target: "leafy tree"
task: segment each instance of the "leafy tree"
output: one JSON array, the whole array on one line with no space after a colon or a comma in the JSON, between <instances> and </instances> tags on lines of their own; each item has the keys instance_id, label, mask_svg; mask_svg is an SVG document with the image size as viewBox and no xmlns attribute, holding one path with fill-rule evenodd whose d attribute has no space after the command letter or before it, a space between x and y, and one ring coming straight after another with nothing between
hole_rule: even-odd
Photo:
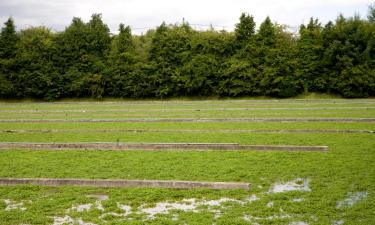
<instances>
[{"instance_id":1,"label":"leafy tree","mask_svg":"<svg viewBox=\"0 0 375 225\"><path fill-rule=\"evenodd\" d=\"M17 45L16 62L19 68L16 83L17 96L22 97L44 98L50 100L60 97L61 93L61 83L59 75L55 69L52 59L52 54L54 46L53 41L53 35L49 29L44 27L34 27L21 31L19 43Z\"/></svg>"},{"instance_id":2,"label":"leafy tree","mask_svg":"<svg viewBox=\"0 0 375 225\"><path fill-rule=\"evenodd\" d=\"M133 86L136 86L138 84L133 79L131 75L134 69L134 63L136 63L136 54L130 27L128 26L126 27L122 24L120 24L119 29L119 34L113 38L111 48L108 59L108 67L105 73L106 89L107 94L111 96L126 97L134 97L135 94Z\"/></svg>"},{"instance_id":3,"label":"leafy tree","mask_svg":"<svg viewBox=\"0 0 375 225\"><path fill-rule=\"evenodd\" d=\"M255 95L259 95L259 86L258 71L259 61L257 60L258 56L255 48L254 48L257 43L255 41L255 23L252 16L242 13L240 17L240 22L236 24L235 35L237 47L235 54L232 54L231 58L224 61L220 73L221 77L219 85L219 90L221 95L232 96Z\"/></svg>"},{"instance_id":4,"label":"leafy tree","mask_svg":"<svg viewBox=\"0 0 375 225\"><path fill-rule=\"evenodd\" d=\"M188 62L182 67L181 72L183 74L184 82L184 95L197 96L209 96L213 94L215 89L215 78L217 77L218 69L219 65L215 57L215 56L207 54L197 54L192 57L191 61Z\"/></svg>"},{"instance_id":5,"label":"leafy tree","mask_svg":"<svg viewBox=\"0 0 375 225\"><path fill-rule=\"evenodd\" d=\"M306 91L332 92L347 97L366 97L375 95L375 38L374 5L369 7L368 19L362 19L358 16L346 18L341 15L333 22L329 22L324 26L316 19L311 18L308 24L301 25L299 35L292 35L285 26L273 23L269 17L264 20L256 32L253 16L242 12L234 32L217 31L212 28L205 31L196 31L184 20L182 24L168 25L162 23L156 30L150 30L144 35L132 35L130 27L120 24L118 35L110 35L108 26L102 21L101 14L93 14L89 22L74 17L71 23L64 31L55 33L44 27L34 27L17 32L12 18L7 20L0 34L0 97L30 97L51 100L62 97L99 97L108 96L132 98L182 96L247 96L266 95L280 97L290 97Z\"/></svg>"},{"instance_id":6,"label":"leafy tree","mask_svg":"<svg viewBox=\"0 0 375 225\"><path fill-rule=\"evenodd\" d=\"M187 94L192 96L197 95L201 96L220 95L225 95L224 91L220 87L222 79L224 79L222 72L224 63L233 55L235 50L234 47L235 38L232 33L224 32L217 32L213 30L206 31L193 33L190 44L191 48L192 60L185 65L182 72L187 76Z\"/></svg>"},{"instance_id":7,"label":"leafy tree","mask_svg":"<svg viewBox=\"0 0 375 225\"><path fill-rule=\"evenodd\" d=\"M109 32L109 29L107 25L103 23L101 16L101 14L93 14L90 21L86 25L88 29L87 36L86 35L87 41L87 51L92 55L98 58L98 60L103 60L105 55L109 49L110 47L111 40Z\"/></svg>"},{"instance_id":8,"label":"leafy tree","mask_svg":"<svg viewBox=\"0 0 375 225\"><path fill-rule=\"evenodd\" d=\"M323 31L324 43L325 53L324 51L323 66L328 80L329 86L328 91L338 93L346 97L366 97L374 93L374 83L375 79L373 71L374 61L374 55L368 52L374 52L373 40L374 30L374 26L360 19L359 16L352 17L347 19L340 15L337 19L334 25L331 23L327 25Z\"/></svg>"},{"instance_id":9,"label":"leafy tree","mask_svg":"<svg viewBox=\"0 0 375 225\"><path fill-rule=\"evenodd\" d=\"M303 82L305 91L310 91L314 92L316 91L323 92L327 90L327 80L324 75L322 64L322 60L324 52L323 44L322 27L318 20L311 18L309 23L305 26L306 25L301 25L299 32L300 36L298 43L298 73L301 78Z\"/></svg>"},{"instance_id":10,"label":"leafy tree","mask_svg":"<svg viewBox=\"0 0 375 225\"><path fill-rule=\"evenodd\" d=\"M192 32L193 32L190 26L186 22L180 26L166 26L164 22L157 28L150 47L149 58L151 65L155 68L155 72L152 76L152 85L154 88L155 97L177 96L185 92L185 85L186 79L182 73L181 75L181 68L186 62L190 61L190 45L189 45Z\"/></svg>"},{"instance_id":11,"label":"leafy tree","mask_svg":"<svg viewBox=\"0 0 375 225\"><path fill-rule=\"evenodd\" d=\"M103 74L106 67L106 57L110 48L111 39L109 33L109 28L102 21L100 14L93 14L90 21L88 23L84 23L80 18L73 18L72 23L61 33L56 37L56 44L55 61L60 73L63 74L64 92L65 96L88 96L100 98L104 93L104 83Z\"/></svg>"},{"instance_id":12,"label":"leafy tree","mask_svg":"<svg viewBox=\"0 0 375 225\"><path fill-rule=\"evenodd\" d=\"M300 79L296 75L296 68L297 64L296 59L296 42L292 35L285 31L285 27L273 24L268 16L260 26L258 33L257 45L259 49L258 53L259 61L259 71L261 93L272 96L283 97L289 97L294 96L300 93L302 88Z\"/></svg>"},{"instance_id":13,"label":"leafy tree","mask_svg":"<svg viewBox=\"0 0 375 225\"><path fill-rule=\"evenodd\" d=\"M254 66L249 61L234 57L231 58L224 63L223 68L220 73L221 75L221 79L219 89L221 95L229 96L233 96L233 97L237 96L250 95L258 95L259 87L258 88L259 83L257 79L258 72Z\"/></svg>"},{"instance_id":14,"label":"leafy tree","mask_svg":"<svg viewBox=\"0 0 375 225\"><path fill-rule=\"evenodd\" d=\"M63 83L63 95L69 97L78 96L79 88L80 87L74 88L72 84L83 77L85 72L88 72L87 65L88 52L87 49L87 41L86 39L88 30L86 24L79 18L74 17L71 23L63 32L57 34L55 41L56 50L54 56L54 61L57 68L62 77Z\"/></svg>"}]
</instances>

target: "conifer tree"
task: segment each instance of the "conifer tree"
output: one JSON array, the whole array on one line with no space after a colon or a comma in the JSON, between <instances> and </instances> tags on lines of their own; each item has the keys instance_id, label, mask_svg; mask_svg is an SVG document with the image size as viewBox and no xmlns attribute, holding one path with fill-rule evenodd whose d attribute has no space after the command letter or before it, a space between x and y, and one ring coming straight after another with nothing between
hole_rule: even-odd
<instances>
[{"instance_id":1,"label":"conifer tree","mask_svg":"<svg viewBox=\"0 0 375 225\"><path fill-rule=\"evenodd\" d=\"M255 24L253 16L250 15L245 13L242 13L240 17L240 22L236 24L235 30L236 40L237 41L242 44L247 42L248 40L252 38L252 37L255 33Z\"/></svg>"},{"instance_id":2,"label":"conifer tree","mask_svg":"<svg viewBox=\"0 0 375 225\"><path fill-rule=\"evenodd\" d=\"M16 48L19 38L15 30L14 20L10 17L4 24L5 26L1 29L0 38L0 97L14 97L15 91L14 82L15 84L15 76L17 76L17 66L15 62L15 57L17 48Z\"/></svg>"}]
</instances>

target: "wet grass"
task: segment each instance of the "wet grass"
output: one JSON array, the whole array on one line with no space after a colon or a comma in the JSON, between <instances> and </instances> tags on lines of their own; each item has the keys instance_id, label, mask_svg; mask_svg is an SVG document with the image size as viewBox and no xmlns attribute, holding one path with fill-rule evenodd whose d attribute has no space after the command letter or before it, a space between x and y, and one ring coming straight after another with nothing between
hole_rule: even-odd
<instances>
[{"instance_id":1,"label":"wet grass","mask_svg":"<svg viewBox=\"0 0 375 225\"><path fill-rule=\"evenodd\" d=\"M24 177L126 179L147 179L248 182L252 184L251 191L237 190L186 190L131 188L44 187L28 185L24 186L0 187L0 224L52 224L54 216L64 217L66 215L96 224L210 224L287 224L291 222L302 221L309 224L329 224L341 220L346 224L375 224L375 167L375 143L374 134L306 134L224 133L219 130L254 129L351 129L375 130L375 123L294 122L282 123L269 122L221 123L67 123L0 123L0 142L7 142L108 142L232 142L250 144L329 145L329 152L299 152L211 151L202 152L190 151L142 151L136 152L68 150L56 151L0 150L0 177ZM212 210L203 208L195 212L189 211L175 211L169 214L160 214L154 219L147 220L138 210L143 205L154 206L157 202L170 201L180 201L187 198L206 199L215 199L224 198L243 199L254 194L259 199L242 205L235 202L229 202L214 209L221 211L221 216L216 218ZM0 103L0 109L39 109L43 108L51 110L70 109L92 109L113 108L112 103L60 103L56 104L34 103ZM232 108L256 103L249 101L173 101L168 103L150 102L158 108L195 108L206 107L211 104ZM302 107L300 103L308 105L341 106L357 105L353 102L369 102L359 106L373 106L375 101L368 99L364 100L321 100L317 101L289 100L278 102L255 102L273 106L287 103L296 107ZM287 182L297 178L309 178L311 192L302 192L296 191L273 194L268 192L274 182ZM102 129L213 130L218 132L208 133L140 132L78 133L70 132L78 129ZM106 194L110 198L103 202L104 212L95 209L81 212L65 211L76 204L94 203L95 199L85 197L89 194ZM367 192L368 196L351 207L337 208L337 202L346 198L349 192ZM112 216L106 217L107 223L99 218L103 213L110 212L122 213L116 203L126 204L132 207L132 213L126 218ZM60 129L69 131L62 133L7 133L6 130L31 130L34 129ZM147 102L114 102L114 107L124 108L136 106L143 109L151 108ZM23 203L27 210L6 210L5 199ZM366 110L345 110L339 114L351 118L359 112L365 114ZM286 116L295 118L296 112L283 110ZM18 119L19 114L7 114L5 118ZM224 115L239 115L237 110ZM246 216L259 219L246 220ZM266 205L273 201L272 208ZM370 110L369 117L375 117ZM295 203L293 199L303 199ZM214 118L216 112L209 115ZM174 214L179 215L174 221ZM280 117L276 111L275 117Z\"/></svg>"},{"instance_id":2,"label":"wet grass","mask_svg":"<svg viewBox=\"0 0 375 225\"><path fill-rule=\"evenodd\" d=\"M94 130L102 129L104 130L127 129L163 130L244 130L248 129L261 130L303 129L318 130L331 130L335 129L340 130L375 130L375 123L351 122L344 123L330 122L255 122L251 123L235 122L207 122L203 123L197 122L183 122L179 123L169 122L151 122L153 123L141 122L131 123L127 122L115 123L117 122L95 123L77 122L73 123L63 122L56 122L54 123L0 123L0 130L4 132L11 130L81 130L85 129Z\"/></svg>"},{"instance_id":3,"label":"wet grass","mask_svg":"<svg viewBox=\"0 0 375 225\"><path fill-rule=\"evenodd\" d=\"M327 133L321 134L304 134L292 133L288 134L280 133L271 133L267 134L257 133L184 133L167 132L165 133L155 132L130 132L92 133L72 133L5 133L0 136L0 141L5 142L119 142L166 143L228 143L251 144L256 144L260 145L264 144L285 145L328 145L334 141L343 141L350 145L355 144L351 142L347 143L347 139L351 140L357 137L363 138L363 143L371 143L375 136L373 133L367 134L350 134L346 135L340 134L331 134Z\"/></svg>"},{"instance_id":4,"label":"wet grass","mask_svg":"<svg viewBox=\"0 0 375 225\"><path fill-rule=\"evenodd\" d=\"M20 119L64 119L68 120L73 119L114 119L137 118L217 118L255 118L253 117L262 118L307 118L311 117L322 118L375 118L375 109L370 109L355 109L315 110L240 110L228 110L224 111L220 110L200 111L176 111L172 112L168 111L164 112L163 111L149 112L144 111L128 112L100 112L102 113L94 112L68 112L64 113L60 112L43 112L39 113L29 112L20 113L10 112L3 112L0 116L1 120L13 119L11 120Z\"/></svg>"}]
</instances>

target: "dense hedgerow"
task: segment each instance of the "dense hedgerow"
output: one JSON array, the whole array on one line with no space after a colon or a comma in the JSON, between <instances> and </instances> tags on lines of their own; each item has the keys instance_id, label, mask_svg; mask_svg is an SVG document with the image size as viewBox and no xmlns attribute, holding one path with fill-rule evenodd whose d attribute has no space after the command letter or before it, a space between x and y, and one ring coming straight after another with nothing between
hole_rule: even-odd
<instances>
[{"instance_id":1,"label":"dense hedgerow","mask_svg":"<svg viewBox=\"0 0 375 225\"><path fill-rule=\"evenodd\" d=\"M375 8L370 6L368 18L364 19L357 16L346 18L340 15L335 22L330 22L323 26L317 19L311 19L309 23L300 26L299 36L293 35L283 26L274 23L267 17L257 30L253 17L247 14L242 14L234 32L218 31L213 30L201 31L193 30L186 21L179 25L168 25L164 23L143 35L132 35L130 27L120 24L118 35L111 36L108 26L102 22L101 14L94 14L89 22L85 23L79 18L73 18L72 22L63 32L55 33L44 27L33 27L17 32L12 18L8 19L1 31L0 40L0 98L23 98L28 97L52 100L64 97L115 97L136 98L194 96L261 96L290 97L305 92L316 92L340 94L345 97L366 97L375 95Z\"/></svg>"}]
</instances>

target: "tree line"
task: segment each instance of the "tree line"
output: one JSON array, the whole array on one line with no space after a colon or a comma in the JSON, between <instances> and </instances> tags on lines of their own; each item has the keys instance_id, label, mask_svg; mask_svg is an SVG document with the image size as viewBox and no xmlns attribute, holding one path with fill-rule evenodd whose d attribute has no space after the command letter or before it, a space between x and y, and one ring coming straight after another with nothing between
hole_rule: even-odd
<instances>
[{"instance_id":1,"label":"tree line","mask_svg":"<svg viewBox=\"0 0 375 225\"><path fill-rule=\"evenodd\" d=\"M260 96L289 97L308 92L315 92L339 94L345 97L362 97L375 96L375 7L370 6L367 19L356 16L346 18L341 15L334 21L323 25L317 19L311 18L308 24L301 24L298 35L291 34L285 26L273 23L268 16L257 29L253 17L245 13L241 14L233 32L210 30L202 31L194 30L185 20L182 24L168 25L164 23L142 35L133 35L129 26L120 23L118 35L111 35L108 26L102 22L101 14L93 14L89 22L85 22L78 18L74 18L69 26L62 32L53 32L45 27L31 27L17 32L12 17L7 20L1 30L0 39L0 98L38 98L48 100L76 97L89 97L158 98L188 96Z\"/></svg>"}]
</instances>

